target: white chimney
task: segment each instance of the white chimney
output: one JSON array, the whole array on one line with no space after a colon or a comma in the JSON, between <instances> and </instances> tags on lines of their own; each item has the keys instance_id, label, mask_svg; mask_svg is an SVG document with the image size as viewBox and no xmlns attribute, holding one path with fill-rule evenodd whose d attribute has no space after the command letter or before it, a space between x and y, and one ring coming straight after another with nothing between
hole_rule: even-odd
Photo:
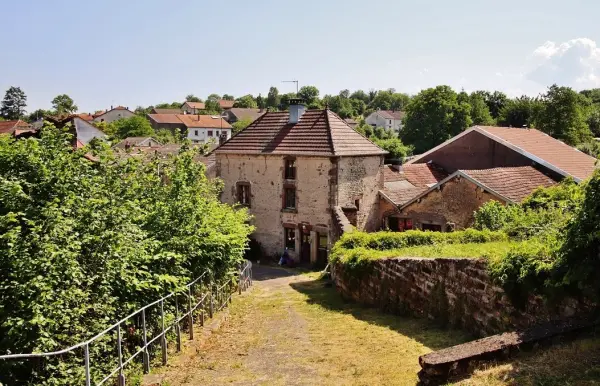
<instances>
[{"instance_id":1,"label":"white chimney","mask_svg":"<svg viewBox=\"0 0 600 386\"><path fill-rule=\"evenodd\" d=\"M298 123L299 120L306 110L306 106L303 104L303 100L298 98L292 98L291 100L290 98L289 115L289 122L290 124L294 124Z\"/></svg>"}]
</instances>

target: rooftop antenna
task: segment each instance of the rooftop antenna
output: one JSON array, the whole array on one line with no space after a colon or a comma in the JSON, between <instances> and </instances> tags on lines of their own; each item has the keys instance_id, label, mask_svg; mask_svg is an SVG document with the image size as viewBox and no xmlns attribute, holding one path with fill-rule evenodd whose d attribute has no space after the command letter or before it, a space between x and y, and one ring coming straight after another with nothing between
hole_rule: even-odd
<instances>
[{"instance_id":1,"label":"rooftop antenna","mask_svg":"<svg viewBox=\"0 0 600 386\"><path fill-rule=\"evenodd\" d=\"M296 95L299 91L298 87L299 83L298 80L285 80L281 82L284 83L295 83L296 85L296 90L297 88Z\"/></svg>"}]
</instances>

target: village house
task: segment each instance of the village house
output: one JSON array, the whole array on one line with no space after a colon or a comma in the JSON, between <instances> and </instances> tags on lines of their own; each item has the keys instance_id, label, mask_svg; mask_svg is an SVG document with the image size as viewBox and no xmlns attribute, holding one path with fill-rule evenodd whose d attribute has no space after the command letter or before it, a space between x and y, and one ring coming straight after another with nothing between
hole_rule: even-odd
<instances>
[{"instance_id":1,"label":"village house","mask_svg":"<svg viewBox=\"0 0 600 386\"><path fill-rule=\"evenodd\" d=\"M163 146L163 144L151 137L127 137L113 146L113 148L125 149L141 147L149 147L154 148Z\"/></svg>"},{"instance_id":2,"label":"village house","mask_svg":"<svg viewBox=\"0 0 600 386\"><path fill-rule=\"evenodd\" d=\"M183 111L178 114L200 114L201 111L205 110L205 104L202 102L192 102L186 101L181 107L181 111Z\"/></svg>"},{"instance_id":3,"label":"village house","mask_svg":"<svg viewBox=\"0 0 600 386\"><path fill-rule=\"evenodd\" d=\"M372 231L379 228L378 193L383 187L382 167L386 152L352 129L339 117L329 110L306 110L300 100L292 100L289 112L267 112L215 150L216 162L216 175L224 181L223 202L247 206L252 215L256 230L252 237L259 242L265 254L272 256L280 255L287 248L291 257L304 263L323 264L327 259L327 253L335 237L336 216L344 211L358 229Z\"/></svg>"},{"instance_id":4,"label":"village house","mask_svg":"<svg viewBox=\"0 0 600 386\"><path fill-rule=\"evenodd\" d=\"M120 119L129 118L136 115L126 107L121 106L113 107L111 105L111 109L104 112L101 112L94 114L93 122L103 122L110 123Z\"/></svg>"},{"instance_id":5,"label":"village house","mask_svg":"<svg viewBox=\"0 0 600 386\"><path fill-rule=\"evenodd\" d=\"M152 127L155 131L162 130L168 130L175 134L178 131L185 134L186 128L184 124L179 118L180 114L173 114L169 113L167 114L148 114L147 117Z\"/></svg>"},{"instance_id":6,"label":"village house","mask_svg":"<svg viewBox=\"0 0 600 386\"><path fill-rule=\"evenodd\" d=\"M218 101L219 107L223 110L227 110L233 108L235 101L231 100L219 99Z\"/></svg>"},{"instance_id":7,"label":"village house","mask_svg":"<svg viewBox=\"0 0 600 386\"><path fill-rule=\"evenodd\" d=\"M152 114L183 114L183 110L179 109L163 108L152 108L151 113Z\"/></svg>"},{"instance_id":8,"label":"village house","mask_svg":"<svg viewBox=\"0 0 600 386\"><path fill-rule=\"evenodd\" d=\"M568 177L579 183L590 177L596 168L596 159L581 152L546 134L534 129L475 126L423 154L417 156L402 166L385 165L384 174L384 188L380 192L381 201L379 207L383 228L398 231L417 229L437 231L449 231L470 227L474 221L473 214L484 203L493 200L506 204L519 203L539 187L549 187Z\"/></svg>"},{"instance_id":9,"label":"village house","mask_svg":"<svg viewBox=\"0 0 600 386\"><path fill-rule=\"evenodd\" d=\"M377 110L369 115L365 120L365 122L373 127L382 127L386 129L390 129L398 132L402 130L402 120L405 114L401 111L387 110Z\"/></svg>"},{"instance_id":10,"label":"village house","mask_svg":"<svg viewBox=\"0 0 600 386\"><path fill-rule=\"evenodd\" d=\"M220 116L204 115L195 115L187 114L185 115L179 115L178 118L182 121L186 128L187 132L187 138L191 140L194 143L207 143L212 141L218 143L220 143L230 138L232 133L232 126Z\"/></svg>"},{"instance_id":11,"label":"village house","mask_svg":"<svg viewBox=\"0 0 600 386\"><path fill-rule=\"evenodd\" d=\"M24 121L20 120L12 120L8 121L0 121L0 134L9 134L18 137L22 135L30 132L35 131L32 126L28 123Z\"/></svg>"},{"instance_id":12,"label":"village house","mask_svg":"<svg viewBox=\"0 0 600 386\"><path fill-rule=\"evenodd\" d=\"M266 112L266 109L250 108L233 108L224 111L222 115L225 120L231 124L241 120L247 120L254 121Z\"/></svg>"}]
</instances>

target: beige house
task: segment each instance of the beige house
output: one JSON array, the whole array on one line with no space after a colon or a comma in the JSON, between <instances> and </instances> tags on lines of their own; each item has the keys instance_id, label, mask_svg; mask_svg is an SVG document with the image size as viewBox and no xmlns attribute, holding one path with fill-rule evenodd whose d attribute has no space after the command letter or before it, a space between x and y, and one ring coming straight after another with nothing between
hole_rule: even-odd
<instances>
[{"instance_id":1,"label":"beige house","mask_svg":"<svg viewBox=\"0 0 600 386\"><path fill-rule=\"evenodd\" d=\"M103 122L110 123L117 120L131 117L135 115L135 113L131 111L126 107L121 106L113 107L111 105L111 109L104 112L101 112L93 115L93 122Z\"/></svg>"},{"instance_id":2,"label":"beige house","mask_svg":"<svg viewBox=\"0 0 600 386\"><path fill-rule=\"evenodd\" d=\"M222 201L233 204L237 203L247 206L254 217L255 232L253 238L260 243L265 255L278 256L287 248L291 257L304 263L323 264L327 259L327 254L335 238L335 214L343 210L358 229L375 230L379 227L378 193L383 187L383 163L385 152L351 128L334 113L328 110L306 110L299 100L294 100L289 112L268 112L214 151L216 175L224 181Z\"/></svg>"},{"instance_id":3,"label":"beige house","mask_svg":"<svg viewBox=\"0 0 600 386\"><path fill-rule=\"evenodd\" d=\"M205 104L202 102L192 102L186 101L181 107L183 114L200 114L202 110L205 110ZM180 114L182 113L177 113Z\"/></svg>"}]
</instances>

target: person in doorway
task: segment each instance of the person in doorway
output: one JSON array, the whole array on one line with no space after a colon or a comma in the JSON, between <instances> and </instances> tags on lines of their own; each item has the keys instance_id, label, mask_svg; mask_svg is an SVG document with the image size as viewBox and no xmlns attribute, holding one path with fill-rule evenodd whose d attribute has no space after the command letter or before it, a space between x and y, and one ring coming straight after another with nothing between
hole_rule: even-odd
<instances>
[{"instance_id":1,"label":"person in doorway","mask_svg":"<svg viewBox=\"0 0 600 386\"><path fill-rule=\"evenodd\" d=\"M290 257L288 252L288 248L286 247L280 259L279 263L280 264L278 265L291 267L293 263L293 261Z\"/></svg>"}]
</instances>

